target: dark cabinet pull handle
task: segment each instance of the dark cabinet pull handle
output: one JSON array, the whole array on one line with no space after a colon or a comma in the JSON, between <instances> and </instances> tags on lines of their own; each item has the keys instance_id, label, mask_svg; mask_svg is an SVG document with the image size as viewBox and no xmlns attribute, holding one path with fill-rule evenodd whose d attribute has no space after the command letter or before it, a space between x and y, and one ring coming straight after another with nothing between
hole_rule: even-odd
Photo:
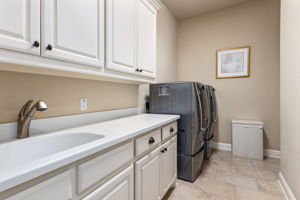
<instances>
[{"instance_id":1,"label":"dark cabinet pull handle","mask_svg":"<svg viewBox=\"0 0 300 200\"><path fill-rule=\"evenodd\" d=\"M50 51L52 50L52 45L48 44L50 45L47 45L46 49Z\"/></svg>"},{"instance_id":2,"label":"dark cabinet pull handle","mask_svg":"<svg viewBox=\"0 0 300 200\"><path fill-rule=\"evenodd\" d=\"M166 151L162 150L161 149L161 153L164 153Z\"/></svg>"},{"instance_id":3,"label":"dark cabinet pull handle","mask_svg":"<svg viewBox=\"0 0 300 200\"><path fill-rule=\"evenodd\" d=\"M164 148L164 151L168 151L168 149L166 148Z\"/></svg>"},{"instance_id":4,"label":"dark cabinet pull handle","mask_svg":"<svg viewBox=\"0 0 300 200\"><path fill-rule=\"evenodd\" d=\"M174 128L172 126L170 129L171 134L173 131L174 133Z\"/></svg>"},{"instance_id":5,"label":"dark cabinet pull handle","mask_svg":"<svg viewBox=\"0 0 300 200\"><path fill-rule=\"evenodd\" d=\"M33 44L34 47L38 48L40 45L38 41L35 41Z\"/></svg>"},{"instance_id":6,"label":"dark cabinet pull handle","mask_svg":"<svg viewBox=\"0 0 300 200\"><path fill-rule=\"evenodd\" d=\"M140 69L139 68L139 72L142 72L144 70Z\"/></svg>"},{"instance_id":7,"label":"dark cabinet pull handle","mask_svg":"<svg viewBox=\"0 0 300 200\"><path fill-rule=\"evenodd\" d=\"M155 143L155 139L152 137L150 137L149 142L149 144L151 144Z\"/></svg>"},{"instance_id":8,"label":"dark cabinet pull handle","mask_svg":"<svg viewBox=\"0 0 300 200\"><path fill-rule=\"evenodd\" d=\"M138 68L134 71L139 72L139 69Z\"/></svg>"}]
</instances>

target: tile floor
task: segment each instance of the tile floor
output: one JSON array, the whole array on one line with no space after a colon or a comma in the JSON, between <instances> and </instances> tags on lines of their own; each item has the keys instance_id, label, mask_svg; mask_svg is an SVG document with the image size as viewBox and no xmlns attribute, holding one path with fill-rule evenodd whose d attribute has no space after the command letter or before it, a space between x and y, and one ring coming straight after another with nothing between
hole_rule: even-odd
<instances>
[{"instance_id":1,"label":"tile floor","mask_svg":"<svg viewBox=\"0 0 300 200\"><path fill-rule=\"evenodd\" d=\"M253 160L235 157L232 156L230 152L222 151L215 151L210 160L205 162L204 167L198 179L193 183L178 180L178 184L176 188L170 191L163 200L286 200L282 191L279 185L277 176L279 171L280 160L273 158L267 158L263 161Z\"/></svg>"}]
</instances>

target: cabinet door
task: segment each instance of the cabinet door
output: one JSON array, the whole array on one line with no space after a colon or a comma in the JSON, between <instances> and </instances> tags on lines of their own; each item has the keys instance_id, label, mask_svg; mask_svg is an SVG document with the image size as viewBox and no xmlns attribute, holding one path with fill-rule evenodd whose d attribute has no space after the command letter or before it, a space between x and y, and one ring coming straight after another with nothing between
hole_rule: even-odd
<instances>
[{"instance_id":1,"label":"cabinet door","mask_svg":"<svg viewBox=\"0 0 300 200\"><path fill-rule=\"evenodd\" d=\"M136 194L135 198L139 200L156 200L160 199L160 147L159 147L147 155L136 162L135 171L136 171L135 176L136 174L135 181L135 194Z\"/></svg>"},{"instance_id":2,"label":"cabinet door","mask_svg":"<svg viewBox=\"0 0 300 200\"><path fill-rule=\"evenodd\" d=\"M138 65L137 67L142 70L141 72L137 72L137 75L138 74L150 77L155 77L156 69L156 9L146 0L138 0L138 56Z\"/></svg>"},{"instance_id":3,"label":"cabinet door","mask_svg":"<svg viewBox=\"0 0 300 200\"><path fill-rule=\"evenodd\" d=\"M133 200L134 198L134 175L133 166L130 166L130 167L121 172L113 178L101 186L83 199L84 200Z\"/></svg>"},{"instance_id":4,"label":"cabinet door","mask_svg":"<svg viewBox=\"0 0 300 200\"><path fill-rule=\"evenodd\" d=\"M42 51L42 56L53 58L84 64L96 66L104 66L104 0L50 0L46 0L42 2L42 34L43 38Z\"/></svg>"},{"instance_id":5,"label":"cabinet door","mask_svg":"<svg viewBox=\"0 0 300 200\"><path fill-rule=\"evenodd\" d=\"M131 73L135 73L136 63L137 35L137 0L110 0L106 2L107 8L106 10L107 14L107 21L106 25L107 31L107 38L106 65L107 69L122 72Z\"/></svg>"},{"instance_id":6,"label":"cabinet door","mask_svg":"<svg viewBox=\"0 0 300 200\"><path fill-rule=\"evenodd\" d=\"M176 170L177 163L177 159L176 161L177 156L176 137L174 137L174 138L165 144L162 149L164 152L161 157L161 161L162 167L161 165L162 174L161 178L162 186L162 193L165 194L168 190L176 178L176 174L177 168Z\"/></svg>"},{"instance_id":7,"label":"cabinet door","mask_svg":"<svg viewBox=\"0 0 300 200\"><path fill-rule=\"evenodd\" d=\"M17 194L7 199L8 200L60 200L71 200L72 198L72 186L71 171L67 171L36 185Z\"/></svg>"},{"instance_id":8,"label":"cabinet door","mask_svg":"<svg viewBox=\"0 0 300 200\"><path fill-rule=\"evenodd\" d=\"M0 3L0 48L4 48L12 50L21 51L26 53L35 54L40 54L40 48L38 43L40 43L40 0L1 0ZM35 46L32 45L35 43Z\"/></svg>"}]
</instances>

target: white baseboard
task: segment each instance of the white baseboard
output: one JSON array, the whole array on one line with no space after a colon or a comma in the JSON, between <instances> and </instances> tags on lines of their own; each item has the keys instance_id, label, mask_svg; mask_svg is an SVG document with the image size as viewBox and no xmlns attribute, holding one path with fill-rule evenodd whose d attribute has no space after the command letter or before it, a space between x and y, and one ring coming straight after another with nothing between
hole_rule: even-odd
<instances>
[{"instance_id":1,"label":"white baseboard","mask_svg":"<svg viewBox=\"0 0 300 200\"><path fill-rule=\"evenodd\" d=\"M279 150L265 149L264 150L264 156L268 157L279 158L280 158L281 155L279 154L281 154Z\"/></svg>"},{"instance_id":2,"label":"white baseboard","mask_svg":"<svg viewBox=\"0 0 300 200\"><path fill-rule=\"evenodd\" d=\"M226 151L232 151L232 149L231 144L225 143L213 142L213 148Z\"/></svg>"},{"instance_id":3,"label":"white baseboard","mask_svg":"<svg viewBox=\"0 0 300 200\"><path fill-rule=\"evenodd\" d=\"M232 145L228 143L225 143L213 142L212 145L213 148L226 151L232 151ZM280 151L278 150L268 149L264 149L264 156L268 157L279 158L280 158Z\"/></svg>"},{"instance_id":4,"label":"white baseboard","mask_svg":"<svg viewBox=\"0 0 300 200\"><path fill-rule=\"evenodd\" d=\"M281 187L284 193L287 200L296 200L295 196L294 195L286 181L282 173L280 171L279 173L279 180L278 180Z\"/></svg>"}]
</instances>

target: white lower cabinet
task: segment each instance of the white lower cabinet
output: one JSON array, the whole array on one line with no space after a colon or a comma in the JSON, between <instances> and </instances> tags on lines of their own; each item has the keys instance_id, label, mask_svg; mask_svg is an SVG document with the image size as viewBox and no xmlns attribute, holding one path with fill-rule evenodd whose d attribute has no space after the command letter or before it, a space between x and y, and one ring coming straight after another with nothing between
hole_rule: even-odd
<instances>
[{"instance_id":1,"label":"white lower cabinet","mask_svg":"<svg viewBox=\"0 0 300 200\"><path fill-rule=\"evenodd\" d=\"M90 194L81 200L134 200L134 174L133 165L131 165L131 166L124 170L107 182L95 190Z\"/></svg>"},{"instance_id":2,"label":"white lower cabinet","mask_svg":"<svg viewBox=\"0 0 300 200\"><path fill-rule=\"evenodd\" d=\"M177 176L176 177L177 167L177 147L176 143L177 137L173 137L173 138L162 146L161 163L161 183L162 195L164 195L166 193L173 183Z\"/></svg>"},{"instance_id":3,"label":"white lower cabinet","mask_svg":"<svg viewBox=\"0 0 300 200\"><path fill-rule=\"evenodd\" d=\"M135 167L135 199L140 200L156 200L160 199L160 147L156 148L158 149L153 150L153 151L136 162Z\"/></svg>"},{"instance_id":4,"label":"white lower cabinet","mask_svg":"<svg viewBox=\"0 0 300 200\"><path fill-rule=\"evenodd\" d=\"M72 179L71 170L68 171L63 173L49 179L32 187L21 192L15 195L8 198L7 200L69 200L73 199L72 194Z\"/></svg>"},{"instance_id":5,"label":"white lower cabinet","mask_svg":"<svg viewBox=\"0 0 300 200\"><path fill-rule=\"evenodd\" d=\"M171 139L136 162L135 167L135 192L135 196L137 200L157 200L162 198L172 185L176 179L177 167L177 147L176 142L177 138L176 136Z\"/></svg>"}]
</instances>

